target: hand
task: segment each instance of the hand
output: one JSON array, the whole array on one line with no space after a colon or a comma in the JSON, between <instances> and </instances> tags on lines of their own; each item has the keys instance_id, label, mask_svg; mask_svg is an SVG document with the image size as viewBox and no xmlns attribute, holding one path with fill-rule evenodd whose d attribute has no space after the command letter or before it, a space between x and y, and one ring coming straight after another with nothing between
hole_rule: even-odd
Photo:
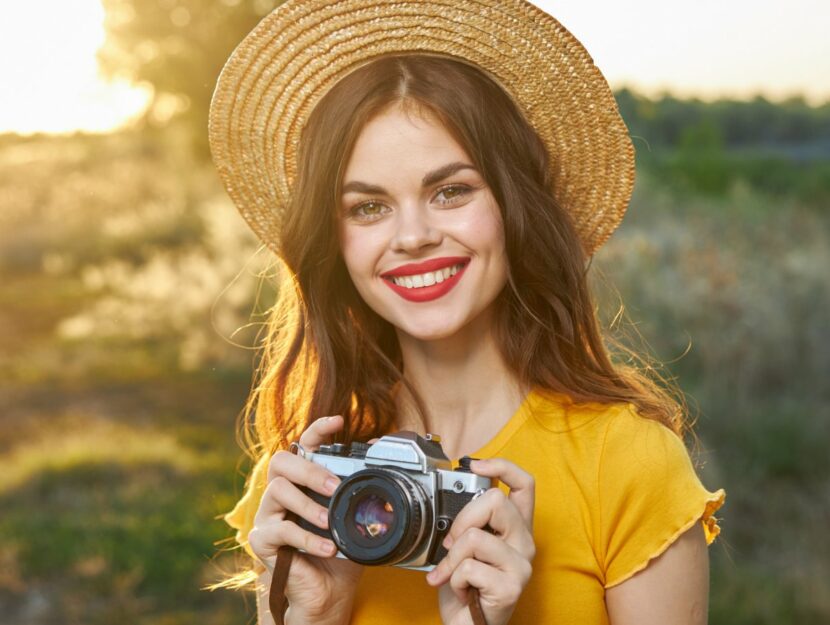
<instances>
[{"instance_id":1,"label":"hand","mask_svg":"<svg viewBox=\"0 0 830 625\"><path fill-rule=\"evenodd\" d=\"M498 478L510 488L509 496L497 488L491 488L482 496L468 503L456 517L444 542L448 552L445 557L427 577L428 584L439 586L439 604L442 620L445 625L472 625L472 617L467 606L469 588L478 588L482 610L488 625L503 625L509 621L521 594L530 579L535 548L532 532L535 492L535 486L533 477L508 460L496 458L474 461L471 468L478 475ZM488 524L494 533L484 530Z\"/></svg>"},{"instance_id":2,"label":"hand","mask_svg":"<svg viewBox=\"0 0 830 625\"><path fill-rule=\"evenodd\" d=\"M267 568L273 572L279 547L285 545L303 549L306 553L297 552L293 556L285 591L289 606L288 614L292 622L318 622L324 615L328 621L335 614L342 614L344 623L348 622L356 589L363 567L349 560L333 557L336 552L334 543L299 527L297 523L285 519L288 511L323 529L328 529L327 510L303 493L297 486L304 486L329 497L340 482L339 478L323 467L287 451L279 451L272 456L268 470L268 484L264 492L248 539L250 547ZM302 435L299 442L306 450L315 451L345 424L340 415L316 420Z\"/></svg>"}]
</instances>

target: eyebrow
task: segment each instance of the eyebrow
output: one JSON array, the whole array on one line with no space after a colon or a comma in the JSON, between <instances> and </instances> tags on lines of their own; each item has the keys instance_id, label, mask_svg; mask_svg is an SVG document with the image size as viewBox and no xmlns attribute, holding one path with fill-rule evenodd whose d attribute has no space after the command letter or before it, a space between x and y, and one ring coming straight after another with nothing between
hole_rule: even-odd
<instances>
[{"instance_id":1,"label":"eyebrow","mask_svg":"<svg viewBox=\"0 0 830 625\"><path fill-rule=\"evenodd\" d=\"M473 165L461 162L452 162L427 173L422 180L422 187L427 187L446 178L459 171L465 169L469 169L477 171ZM353 192L381 195L389 195L387 190L380 186L358 181L350 181L342 187L342 194Z\"/></svg>"}]
</instances>

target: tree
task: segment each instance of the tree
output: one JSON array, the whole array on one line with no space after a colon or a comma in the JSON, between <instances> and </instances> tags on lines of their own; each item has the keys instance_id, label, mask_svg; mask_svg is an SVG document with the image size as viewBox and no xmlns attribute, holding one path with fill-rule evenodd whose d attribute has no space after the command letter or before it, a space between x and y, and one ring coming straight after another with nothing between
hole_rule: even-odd
<instances>
[{"instance_id":1,"label":"tree","mask_svg":"<svg viewBox=\"0 0 830 625\"><path fill-rule=\"evenodd\" d=\"M110 76L126 78L136 83L147 84L152 87L153 99L144 121L148 125L161 125L175 119L185 127L190 145L200 156L207 156L207 122L210 99L221 68L233 49L260 19L279 4L279 0L102 0L105 10L106 41L99 54L99 61L104 72Z\"/></svg>"}]
</instances>

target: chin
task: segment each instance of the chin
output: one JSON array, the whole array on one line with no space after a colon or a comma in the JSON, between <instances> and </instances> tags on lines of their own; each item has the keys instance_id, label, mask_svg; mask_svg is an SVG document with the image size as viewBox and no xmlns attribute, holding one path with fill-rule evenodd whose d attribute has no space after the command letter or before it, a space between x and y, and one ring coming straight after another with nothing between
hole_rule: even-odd
<instances>
[{"instance_id":1,"label":"chin","mask_svg":"<svg viewBox=\"0 0 830 625\"><path fill-rule=\"evenodd\" d=\"M416 328L412 329L406 328L400 329L400 331L419 341L435 341L445 339L452 336L457 332L457 328L447 328L446 327L429 330L422 328Z\"/></svg>"},{"instance_id":2,"label":"chin","mask_svg":"<svg viewBox=\"0 0 830 625\"><path fill-rule=\"evenodd\" d=\"M434 341L448 338L456 334L463 328L465 324L456 320L442 318L433 320L422 320L419 322L412 320L407 320L407 322L401 322L401 320L392 320L390 321L397 330L415 339L422 341Z\"/></svg>"}]
</instances>

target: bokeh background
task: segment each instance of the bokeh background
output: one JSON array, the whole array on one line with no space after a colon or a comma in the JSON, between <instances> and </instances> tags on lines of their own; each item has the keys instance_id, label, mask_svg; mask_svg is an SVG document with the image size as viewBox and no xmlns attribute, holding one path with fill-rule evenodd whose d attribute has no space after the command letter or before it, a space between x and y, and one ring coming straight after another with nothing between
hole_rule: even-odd
<instances>
[{"instance_id":1,"label":"bokeh background","mask_svg":"<svg viewBox=\"0 0 830 625\"><path fill-rule=\"evenodd\" d=\"M271 0L43 0L3 4L0 13L0 394L0 620L3 625L85 624L204 625L250 622L254 602L237 592L199 590L233 566L229 530L219 518L238 498L248 464L236 442L234 424L249 390L257 340L276 286L268 260L227 199L212 170L206 144L206 112L216 76L234 45L275 3ZM830 167L830 9L824 0L775 3L702 1L688 5L641 0L624 3L566 0L541 2L582 40L610 80L637 149L638 180L628 217L594 262L603 317L610 324L623 302L628 321L613 329L663 361L689 396L702 446L697 458L704 484L729 492L720 516L724 533L712 547L711 623L721 625L830 623Z\"/></svg>"}]
</instances>

